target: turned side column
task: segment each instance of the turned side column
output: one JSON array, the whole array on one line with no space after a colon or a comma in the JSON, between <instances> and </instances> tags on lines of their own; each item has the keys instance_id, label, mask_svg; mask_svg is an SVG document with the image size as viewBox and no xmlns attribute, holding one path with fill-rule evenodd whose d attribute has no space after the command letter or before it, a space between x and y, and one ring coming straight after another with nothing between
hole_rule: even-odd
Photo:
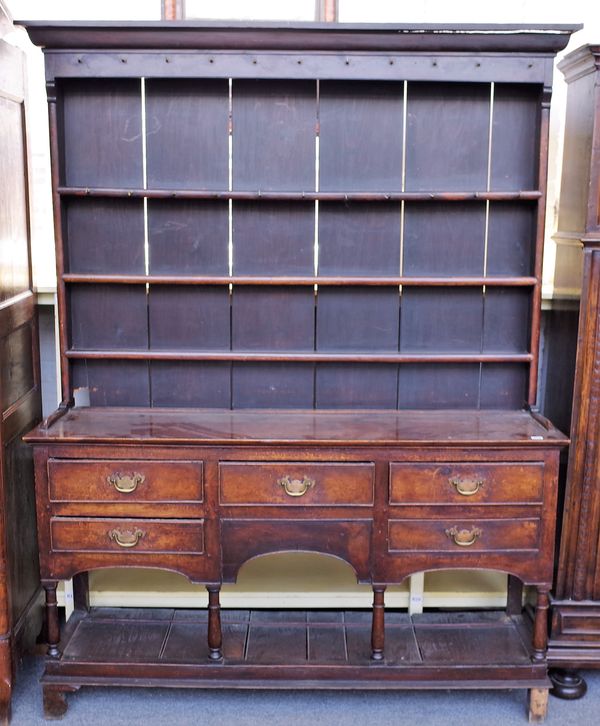
<instances>
[{"instance_id":1,"label":"turned side column","mask_svg":"<svg viewBox=\"0 0 600 726\"><path fill-rule=\"evenodd\" d=\"M208 638L209 658L216 661L222 659L222 636L219 595L220 593L220 586L207 586L208 594Z\"/></svg>"},{"instance_id":2,"label":"turned side column","mask_svg":"<svg viewBox=\"0 0 600 726\"><path fill-rule=\"evenodd\" d=\"M545 660L548 640L548 621L549 599L549 591L537 588L537 600L535 614L533 636L533 655L532 657L534 661L541 661Z\"/></svg>"},{"instance_id":3,"label":"turned side column","mask_svg":"<svg viewBox=\"0 0 600 726\"><path fill-rule=\"evenodd\" d=\"M47 636L47 655L52 658L59 658L61 654L59 649L60 637L60 627L58 611L57 594L58 581L44 581L43 585L45 592L46 622Z\"/></svg>"},{"instance_id":4,"label":"turned side column","mask_svg":"<svg viewBox=\"0 0 600 726\"><path fill-rule=\"evenodd\" d=\"M377 586L372 588L374 594L372 620L371 643L371 659L374 661L382 661L384 657L385 626L384 599L385 587Z\"/></svg>"}]
</instances>

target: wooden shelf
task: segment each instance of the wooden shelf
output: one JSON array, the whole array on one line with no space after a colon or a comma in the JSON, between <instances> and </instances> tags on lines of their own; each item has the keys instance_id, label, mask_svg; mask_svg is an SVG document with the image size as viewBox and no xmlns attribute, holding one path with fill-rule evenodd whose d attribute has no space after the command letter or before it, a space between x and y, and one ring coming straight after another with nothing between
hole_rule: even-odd
<instances>
[{"instance_id":1,"label":"wooden shelf","mask_svg":"<svg viewBox=\"0 0 600 726\"><path fill-rule=\"evenodd\" d=\"M299 191L240 191L218 190L114 188L59 186L57 192L62 196L124 197L156 199L182 199L294 201L364 201L369 202L406 201L536 201L542 197L542 193L537 190L511 191L498 192L490 191L391 191L387 192Z\"/></svg>"},{"instance_id":2,"label":"wooden shelf","mask_svg":"<svg viewBox=\"0 0 600 726\"><path fill-rule=\"evenodd\" d=\"M88 613L77 611L67 625L62 644L63 653L59 660L48 659L42 682L68 684L70 675L76 676L78 685L97 685L123 674L130 678L143 671L145 683L216 688L251 683L254 688L313 688L318 680L320 687L399 688L466 688L472 682L490 688L547 687L545 663L532 664L529 642L529 625L525 617L496 612L444 614L428 613L413 616L389 610L386 614L386 654L383 668L370 660L371 615L370 611L301 611L246 610L222 611L224 661L216 664L208 659L206 610L94 608ZM440 639L454 643L451 652L439 647ZM107 678L104 671L110 662L112 675Z\"/></svg>"},{"instance_id":3,"label":"wooden shelf","mask_svg":"<svg viewBox=\"0 0 600 726\"><path fill-rule=\"evenodd\" d=\"M358 277L296 276L277 276L265 277L243 276L199 276L163 275L128 275L77 273L66 273L61 276L65 283L90 284L141 284L164 285L225 285L290 286L384 286L393 287L397 286L432 287L475 287L485 286L496 287L534 287L538 282L535 277L492 277L488 276L476 277L430 277L404 276L390 277L362 276Z\"/></svg>"},{"instance_id":4,"label":"wooden shelf","mask_svg":"<svg viewBox=\"0 0 600 726\"><path fill-rule=\"evenodd\" d=\"M531 353L460 353L438 354L416 353L372 353L350 352L342 353L309 351L301 352L259 351L214 351L182 350L82 350L68 349L65 356L72 359L151 360L216 361L264 362L337 362L360 363L415 363L419 362L442 363L529 363L534 359Z\"/></svg>"}]
</instances>

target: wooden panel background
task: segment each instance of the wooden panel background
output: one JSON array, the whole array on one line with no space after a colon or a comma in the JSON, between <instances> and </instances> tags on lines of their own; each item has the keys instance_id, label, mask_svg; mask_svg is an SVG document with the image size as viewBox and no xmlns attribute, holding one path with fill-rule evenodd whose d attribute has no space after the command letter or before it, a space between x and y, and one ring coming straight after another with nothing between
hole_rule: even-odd
<instances>
[{"instance_id":1,"label":"wooden panel background","mask_svg":"<svg viewBox=\"0 0 600 726\"><path fill-rule=\"evenodd\" d=\"M455 193L536 191L539 141L540 88L533 85L385 81L231 79L64 82L62 86L65 150L62 177L67 186L112 187L111 197L65 197L63 204L67 272L88 278L69 283L69 346L84 357L70 362L74 387L89 387L90 400L101 405L340 408L521 407L525 399L531 331L537 206L533 201L455 199ZM486 285L486 278L515 278L509 285ZM394 192L410 195L398 201L372 196ZM359 195L351 200L326 198L330 192ZM85 154L92 137L98 140L95 158ZM414 192L439 193L438 198L409 198ZM101 276L122 275L119 285ZM118 195L137 188L134 199Z\"/></svg>"}]
</instances>

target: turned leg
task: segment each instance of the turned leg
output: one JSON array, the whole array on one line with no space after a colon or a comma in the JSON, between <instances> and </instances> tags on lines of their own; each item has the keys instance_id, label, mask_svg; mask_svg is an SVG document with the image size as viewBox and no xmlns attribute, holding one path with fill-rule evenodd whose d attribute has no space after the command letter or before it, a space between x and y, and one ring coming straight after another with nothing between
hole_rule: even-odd
<instances>
[{"instance_id":1,"label":"turned leg","mask_svg":"<svg viewBox=\"0 0 600 726\"><path fill-rule=\"evenodd\" d=\"M535 614L533 636L533 654L532 659L535 661L544 661L546 656L547 643L548 639L548 621L549 599L549 592L538 588L537 593L537 600Z\"/></svg>"},{"instance_id":2,"label":"turned leg","mask_svg":"<svg viewBox=\"0 0 600 726\"><path fill-rule=\"evenodd\" d=\"M374 594L372 620L371 643L371 659L375 661L382 661L384 657L385 619L384 608L384 599L385 587L373 587Z\"/></svg>"},{"instance_id":3,"label":"turned leg","mask_svg":"<svg viewBox=\"0 0 600 726\"><path fill-rule=\"evenodd\" d=\"M207 586L209 600L208 609L208 636L209 658L212 660L222 660L222 635L219 597L220 587L215 587Z\"/></svg>"},{"instance_id":4,"label":"turned leg","mask_svg":"<svg viewBox=\"0 0 600 726\"><path fill-rule=\"evenodd\" d=\"M547 714L548 696L549 690L546 688L534 688L529 690L529 723L540 723L544 721Z\"/></svg>"},{"instance_id":5,"label":"turned leg","mask_svg":"<svg viewBox=\"0 0 600 726\"><path fill-rule=\"evenodd\" d=\"M59 658L61 654L59 649L60 637L60 628L56 593L58 581L43 582L46 599L46 609L47 649L47 655L52 658Z\"/></svg>"},{"instance_id":6,"label":"turned leg","mask_svg":"<svg viewBox=\"0 0 600 726\"><path fill-rule=\"evenodd\" d=\"M574 700L583 697L587 691L587 684L584 678L574 669L553 669L548 673L553 685L549 693L556 697L567 700Z\"/></svg>"}]
</instances>

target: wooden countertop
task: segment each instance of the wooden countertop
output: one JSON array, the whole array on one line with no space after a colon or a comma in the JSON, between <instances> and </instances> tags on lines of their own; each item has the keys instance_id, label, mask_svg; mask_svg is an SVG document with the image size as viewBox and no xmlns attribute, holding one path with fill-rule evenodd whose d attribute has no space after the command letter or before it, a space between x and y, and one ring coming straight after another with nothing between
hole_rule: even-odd
<instances>
[{"instance_id":1,"label":"wooden countertop","mask_svg":"<svg viewBox=\"0 0 600 726\"><path fill-rule=\"evenodd\" d=\"M43 423L23 438L30 443L101 443L216 444L383 445L448 445L565 446L569 439L539 415L527 411L487 410L483 411L461 410L344 411L308 410L234 410L91 407L70 409L46 428Z\"/></svg>"}]
</instances>

